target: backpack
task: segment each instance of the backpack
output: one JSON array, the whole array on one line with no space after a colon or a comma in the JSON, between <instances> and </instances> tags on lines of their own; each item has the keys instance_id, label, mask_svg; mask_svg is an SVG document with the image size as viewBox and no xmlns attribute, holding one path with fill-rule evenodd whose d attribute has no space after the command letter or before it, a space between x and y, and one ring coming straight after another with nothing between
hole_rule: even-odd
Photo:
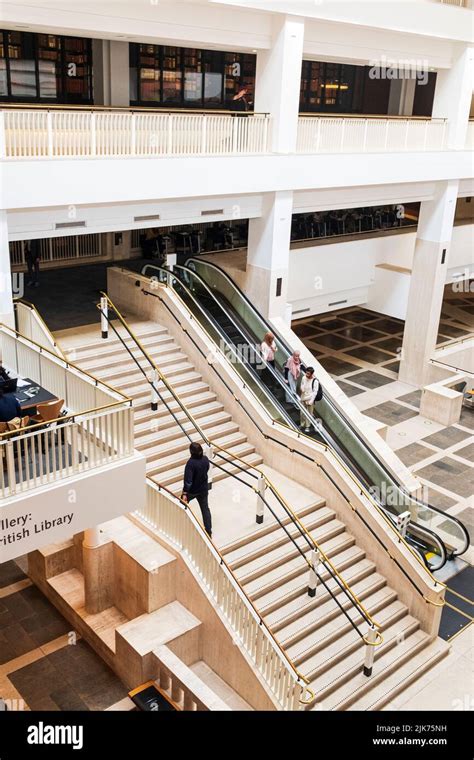
<instances>
[{"instance_id":1,"label":"backpack","mask_svg":"<svg viewBox=\"0 0 474 760\"><path fill-rule=\"evenodd\" d=\"M317 381L318 383L318 388L315 397L315 402L320 401L323 397L323 389L321 383L316 379L318 378L314 378L312 384L312 390L314 390L314 382Z\"/></svg>"}]
</instances>

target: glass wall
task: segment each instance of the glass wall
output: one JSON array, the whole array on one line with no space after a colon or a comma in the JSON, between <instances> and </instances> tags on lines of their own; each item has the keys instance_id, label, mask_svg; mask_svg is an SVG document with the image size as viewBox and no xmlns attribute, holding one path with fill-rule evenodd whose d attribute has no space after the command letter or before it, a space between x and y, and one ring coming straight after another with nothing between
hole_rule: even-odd
<instances>
[{"instance_id":1,"label":"glass wall","mask_svg":"<svg viewBox=\"0 0 474 760\"><path fill-rule=\"evenodd\" d=\"M92 104L92 64L91 41L87 39L46 34L36 34L13 31L0 31L0 100L14 102L30 101L72 104Z\"/></svg>"},{"instance_id":2,"label":"glass wall","mask_svg":"<svg viewBox=\"0 0 474 760\"><path fill-rule=\"evenodd\" d=\"M256 56L248 54L132 43L130 47L131 104L141 106L161 106L173 108L193 108L247 110L252 108L255 83ZM233 100L240 94L240 98Z\"/></svg>"}]
</instances>

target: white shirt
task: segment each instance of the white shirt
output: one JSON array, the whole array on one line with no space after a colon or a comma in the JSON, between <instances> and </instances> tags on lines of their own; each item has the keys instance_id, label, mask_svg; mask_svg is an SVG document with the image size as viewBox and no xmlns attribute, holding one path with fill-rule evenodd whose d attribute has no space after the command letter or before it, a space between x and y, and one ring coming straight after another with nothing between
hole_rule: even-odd
<instances>
[{"instance_id":1,"label":"white shirt","mask_svg":"<svg viewBox=\"0 0 474 760\"><path fill-rule=\"evenodd\" d=\"M301 399L303 403L309 404L313 404L319 387L319 382L316 377L309 378L304 374L301 381L300 389Z\"/></svg>"}]
</instances>

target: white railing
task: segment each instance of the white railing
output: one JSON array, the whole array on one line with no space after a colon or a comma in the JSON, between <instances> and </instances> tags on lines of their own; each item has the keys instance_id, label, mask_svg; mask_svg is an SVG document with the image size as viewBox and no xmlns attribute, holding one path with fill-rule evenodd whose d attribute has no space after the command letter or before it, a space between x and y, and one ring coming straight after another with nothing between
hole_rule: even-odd
<instances>
[{"instance_id":1,"label":"white railing","mask_svg":"<svg viewBox=\"0 0 474 760\"><path fill-rule=\"evenodd\" d=\"M133 414L131 407L121 404L110 408L83 415L80 414L45 429L28 431L28 427L19 433L2 437L0 441L0 499L9 497L49 483L55 483L62 479L106 465L133 454L134 447L131 421Z\"/></svg>"},{"instance_id":2,"label":"white railing","mask_svg":"<svg viewBox=\"0 0 474 760\"><path fill-rule=\"evenodd\" d=\"M400 151L432 151L445 149L447 128L447 122L443 119L426 119L340 118L310 116L298 118L297 153L346 153Z\"/></svg>"},{"instance_id":3,"label":"white railing","mask_svg":"<svg viewBox=\"0 0 474 760\"><path fill-rule=\"evenodd\" d=\"M134 513L146 524L160 534L182 554L206 587L207 594L224 617L256 669L283 710L298 710L305 685L294 667L267 628L220 555L210 542L205 539L202 529L190 510L170 494L166 494L154 483L147 481L147 496L144 509Z\"/></svg>"},{"instance_id":4,"label":"white railing","mask_svg":"<svg viewBox=\"0 0 474 760\"><path fill-rule=\"evenodd\" d=\"M4 325L0 325L0 349L3 366L15 375L31 378L59 399L63 400L67 415L49 428L25 428L21 433L0 433L0 499L5 497L103 465L134 454L133 411L129 398L74 366L48 349L17 333Z\"/></svg>"},{"instance_id":5,"label":"white railing","mask_svg":"<svg viewBox=\"0 0 474 760\"><path fill-rule=\"evenodd\" d=\"M165 645L158 645L153 651L153 656L159 669L159 677L158 682L161 690L167 693L169 697L185 711L228 711L232 709L217 695L180 659Z\"/></svg>"},{"instance_id":6,"label":"white railing","mask_svg":"<svg viewBox=\"0 0 474 760\"><path fill-rule=\"evenodd\" d=\"M123 112L20 110L0 111L0 157L12 158L119 157L134 156L235 155L268 153L270 117L263 114L246 115L231 115Z\"/></svg>"},{"instance_id":7,"label":"white railing","mask_svg":"<svg viewBox=\"0 0 474 760\"><path fill-rule=\"evenodd\" d=\"M105 254L102 249L102 235L97 233L92 234L65 236L50 238L45 238L40 240L40 261L44 263L56 261L62 261L98 257ZM12 241L9 243L10 251L10 261L12 266L22 266L26 265L25 254L25 241Z\"/></svg>"},{"instance_id":8,"label":"white railing","mask_svg":"<svg viewBox=\"0 0 474 760\"><path fill-rule=\"evenodd\" d=\"M468 4L467 0L436 0L434 1L439 2L442 4L450 5L459 7L463 7L465 8L469 7Z\"/></svg>"},{"instance_id":9,"label":"white railing","mask_svg":"<svg viewBox=\"0 0 474 760\"><path fill-rule=\"evenodd\" d=\"M35 305L22 301L14 302L16 325L17 332L36 343L43 346L64 359L65 358L60 348L49 329L34 306Z\"/></svg>"}]
</instances>

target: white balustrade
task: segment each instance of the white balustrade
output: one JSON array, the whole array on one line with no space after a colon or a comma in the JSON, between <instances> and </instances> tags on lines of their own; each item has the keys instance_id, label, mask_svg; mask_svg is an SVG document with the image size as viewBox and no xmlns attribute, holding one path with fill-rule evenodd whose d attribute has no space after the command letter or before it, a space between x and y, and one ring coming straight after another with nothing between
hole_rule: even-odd
<instances>
[{"instance_id":1,"label":"white balustrade","mask_svg":"<svg viewBox=\"0 0 474 760\"><path fill-rule=\"evenodd\" d=\"M51 332L49 330L37 311L34 306L20 301L14 303L17 331L27 338L35 342L62 357L63 355Z\"/></svg>"},{"instance_id":2,"label":"white balustrade","mask_svg":"<svg viewBox=\"0 0 474 760\"><path fill-rule=\"evenodd\" d=\"M186 509L179 501L159 489L157 485L148 480L146 506L134 514L178 549L192 567L206 588L207 593L226 620L235 635L237 642L244 650L283 710L299 710L300 699L304 686L287 657L261 621L256 611L230 571L222 561L219 554L205 538L202 529L190 509Z\"/></svg>"},{"instance_id":3,"label":"white balustrade","mask_svg":"<svg viewBox=\"0 0 474 760\"><path fill-rule=\"evenodd\" d=\"M0 128L0 156L8 158L75 157L171 156L234 155L267 154L269 142L269 117L265 115L229 115L112 111L62 110L58 111L24 110L3 110Z\"/></svg>"},{"instance_id":4,"label":"white balustrade","mask_svg":"<svg viewBox=\"0 0 474 760\"><path fill-rule=\"evenodd\" d=\"M411 119L355 118L318 117L299 117L298 125L297 152L305 154L326 153L358 153L410 151L433 151L444 150L446 144L447 122L443 119Z\"/></svg>"},{"instance_id":5,"label":"white balustrade","mask_svg":"<svg viewBox=\"0 0 474 760\"><path fill-rule=\"evenodd\" d=\"M66 359L16 333L2 324L0 328L0 349L3 366L18 376L31 378L59 399L63 399L67 414L64 419L48 428L28 430L0 435L0 499L20 492L116 461L134 454L133 411L127 397L71 365ZM38 334L42 325L35 321L30 324L30 331L34 331L39 343L46 343L46 333ZM27 317L23 311L21 319L25 326Z\"/></svg>"},{"instance_id":6,"label":"white balustrade","mask_svg":"<svg viewBox=\"0 0 474 760\"><path fill-rule=\"evenodd\" d=\"M5 498L50 483L55 483L62 479L106 465L133 454L133 438L130 420L133 412L131 408L123 403L111 408L86 415L78 415L72 420L67 419L62 423L55 424L45 429L28 432L28 428L20 432L0 438L0 498Z\"/></svg>"}]
</instances>

